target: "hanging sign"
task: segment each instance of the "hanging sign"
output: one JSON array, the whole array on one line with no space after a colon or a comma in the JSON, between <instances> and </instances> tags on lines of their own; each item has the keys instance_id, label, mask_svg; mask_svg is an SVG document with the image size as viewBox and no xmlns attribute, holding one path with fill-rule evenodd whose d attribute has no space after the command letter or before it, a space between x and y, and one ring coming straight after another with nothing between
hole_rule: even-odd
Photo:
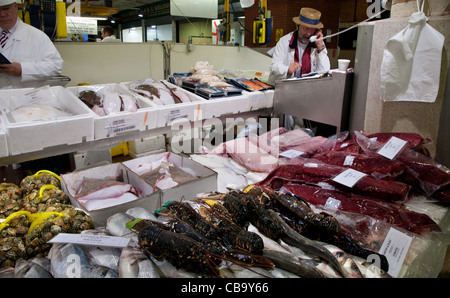
<instances>
[{"instance_id":1,"label":"hanging sign","mask_svg":"<svg viewBox=\"0 0 450 298\"><path fill-rule=\"evenodd\" d=\"M97 20L80 17L68 17L70 16L66 17L67 27L67 33L70 34L79 34L98 35L97 22Z\"/></svg>"}]
</instances>

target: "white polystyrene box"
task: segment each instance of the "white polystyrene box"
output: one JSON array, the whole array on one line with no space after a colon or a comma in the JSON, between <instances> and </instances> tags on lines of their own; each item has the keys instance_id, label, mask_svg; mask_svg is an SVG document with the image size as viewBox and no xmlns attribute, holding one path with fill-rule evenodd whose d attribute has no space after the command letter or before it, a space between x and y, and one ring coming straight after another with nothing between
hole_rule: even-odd
<instances>
[{"instance_id":1,"label":"white polystyrene box","mask_svg":"<svg viewBox=\"0 0 450 298\"><path fill-rule=\"evenodd\" d=\"M95 139L102 139L134 131L144 131L156 128L157 118L157 111L154 104L148 100L135 94L120 84L111 83L109 84L104 84L81 86L67 87L67 89L78 98L81 91L88 90L92 90L96 92L100 90L102 92L109 91L131 96L136 99L138 107L137 111L135 112L122 111L104 116L100 116L91 110L94 118L94 135Z\"/></svg>"},{"instance_id":2,"label":"white polystyrene box","mask_svg":"<svg viewBox=\"0 0 450 298\"><path fill-rule=\"evenodd\" d=\"M249 98L248 102L249 106L248 109L249 111L253 111L262 109L273 108L273 104L274 90L267 90L263 91L255 91L249 92L247 91L243 91L243 93L247 94L248 98Z\"/></svg>"},{"instance_id":3,"label":"white polystyrene box","mask_svg":"<svg viewBox=\"0 0 450 298\"><path fill-rule=\"evenodd\" d=\"M213 97L208 99L204 105L203 111L203 115L205 119L213 118L217 118L223 116L242 113L249 111L249 97L244 92L240 95L236 95L221 97Z\"/></svg>"},{"instance_id":4,"label":"white polystyrene box","mask_svg":"<svg viewBox=\"0 0 450 298\"><path fill-rule=\"evenodd\" d=\"M190 121L194 121L203 120L203 105L208 101L198 96L196 96L182 88L179 87L167 81L162 81L170 88L174 88L188 95L191 101L187 103L179 103L167 105L155 105L158 112L157 122L156 127L162 127L171 126L173 121L181 118L186 119ZM130 83L120 83L125 86L129 86ZM138 96L146 98L145 96L138 94Z\"/></svg>"},{"instance_id":5,"label":"white polystyrene box","mask_svg":"<svg viewBox=\"0 0 450 298\"><path fill-rule=\"evenodd\" d=\"M26 96L36 90L31 88L0 90L0 105L2 121L5 130L7 134L9 153L11 155L16 155L29 152L33 152L60 145L70 145L94 140L94 119L89 109L67 90L60 86L54 86L52 87L44 86L49 88L54 96L49 97L46 101L39 102L62 110L70 114L69 116L54 118L46 120L26 121L16 122L12 116L10 109L16 105L13 101L17 100L18 96Z\"/></svg>"},{"instance_id":6,"label":"white polystyrene box","mask_svg":"<svg viewBox=\"0 0 450 298\"><path fill-rule=\"evenodd\" d=\"M159 193L154 191L152 187L151 187L136 175L128 172L126 168L120 163L116 163L73 172L61 175L61 182L62 188L69 198L72 205L82 209L82 210L91 215L95 222L96 226L105 226L108 218L117 213L124 213L129 209L135 207L141 207L151 212L155 211L160 206L160 200ZM76 198L77 190L84 178L91 178L104 179L107 177L122 177L123 182L131 184L134 188L140 192L140 198L133 201L93 211L88 211L80 204Z\"/></svg>"}]
</instances>

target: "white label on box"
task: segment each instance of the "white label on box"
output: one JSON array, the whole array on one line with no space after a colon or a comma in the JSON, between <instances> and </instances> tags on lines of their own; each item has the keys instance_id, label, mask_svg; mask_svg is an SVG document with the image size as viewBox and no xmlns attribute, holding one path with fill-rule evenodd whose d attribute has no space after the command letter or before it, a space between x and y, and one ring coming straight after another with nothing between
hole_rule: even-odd
<instances>
[{"instance_id":1,"label":"white label on box","mask_svg":"<svg viewBox=\"0 0 450 298\"><path fill-rule=\"evenodd\" d=\"M305 153L297 150L290 149L278 154L281 156L292 159L300 156L304 154Z\"/></svg>"},{"instance_id":2,"label":"white label on box","mask_svg":"<svg viewBox=\"0 0 450 298\"><path fill-rule=\"evenodd\" d=\"M391 160L397 156L407 143L407 141L401 139L393 136L385 144L377 153Z\"/></svg>"},{"instance_id":3,"label":"white label on box","mask_svg":"<svg viewBox=\"0 0 450 298\"><path fill-rule=\"evenodd\" d=\"M36 88L26 93L21 95L13 96L13 101L12 101L15 108L35 103L45 99L49 99L55 97L49 85L38 88Z\"/></svg>"},{"instance_id":4,"label":"white label on box","mask_svg":"<svg viewBox=\"0 0 450 298\"><path fill-rule=\"evenodd\" d=\"M178 109L169 111L166 117L166 125L170 124L173 120L181 118L189 118L187 114L182 114L180 110Z\"/></svg>"},{"instance_id":5,"label":"white label on box","mask_svg":"<svg viewBox=\"0 0 450 298\"><path fill-rule=\"evenodd\" d=\"M412 237L409 236L391 227L380 249L379 253L386 256L387 260L389 264L389 268L388 272L392 277L397 277L399 273L412 241Z\"/></svg>"},{"instance_id":6,"label":"white label on box","mask_svg":"<svg viewBox=\"0 0 450 298\"><path fill-rule=\"evenodd\" d=\"M136 129L137 126L136 119L132 118L125 118L123 119L119 119L107 121L105 123L105 129L107 132L107 136L113 136L119 133L130 131Z\"/></svg>"},{"instance_id":7,"label":"white label on box","mask_svg":"<svg viewBox=\"0 0 450 298\"><path fill-rule=\"evenodd\" d=\"M123 248L127 247L130 241L130 238L102 235L78 234L60 233L47 242L50 243L67 243L83 245L97 246L114 247Z\"/></svg>"},{"instance_id":8,"label":"white label on box","mask_svg":"<svg viewBox=\"0 0 450 298\"><path fill-rule=\"evenodd\" d=\"M332 179L334 181L349 187L353 187L362 177L366 176L366 174L356 170L352 169L346 169Z\"/></svg>"}]
</instances>

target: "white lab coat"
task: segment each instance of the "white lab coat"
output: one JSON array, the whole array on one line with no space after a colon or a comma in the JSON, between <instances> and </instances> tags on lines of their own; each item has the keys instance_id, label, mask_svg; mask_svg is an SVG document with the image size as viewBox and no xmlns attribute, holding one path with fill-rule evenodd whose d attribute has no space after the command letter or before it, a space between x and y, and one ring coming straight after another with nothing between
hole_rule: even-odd
<instances>
[{"instance_id":1,"label":"white lab coat","mask_svg":"<svg viewBox=\"0 0 450 298\"><path fill-rule=\"evenodd\" d=\"M116 38L115 35L111 35L111 36L104 37L101 41L102 42L121 42L121 40Z\"/></svg>"},{"instance_id":2,"label":"white lab coat","mask_svg":"<svg viewBox=\"0 0 450 298\"><path fill-rule=\"evenodd\" d=\"M287 71L289 66L294 60L294 55L295 51L289 47L289 43L292 37L293 31L280 39L276 45L273 55L270 70L269 79L269 83L273 85L276 80L287 79ZM326 71L330 69L330 63L326 48L319 52L316 47L311 50L311 72L315 72ZM292 75L289 77L293 77L293 73Z\"/></svg>"},{"instance_id":3,"label":"white lab coat","mask_svg":"<svg viewBox=\"0 0 450 298\"><path fill-rule=\"evenodd\" d=\"M34 88L49 84L47 80L62 73L63 60L59 53L52 42L46 34L40 30L30 25L24 23L18 18L16 29L9 38L4 48L0 47L0 51L6 58L12 62L17 62L21 64L22 72L22 77L17 77L0 73L0 89L21 88Z\"/></svg>"}]
</instances>

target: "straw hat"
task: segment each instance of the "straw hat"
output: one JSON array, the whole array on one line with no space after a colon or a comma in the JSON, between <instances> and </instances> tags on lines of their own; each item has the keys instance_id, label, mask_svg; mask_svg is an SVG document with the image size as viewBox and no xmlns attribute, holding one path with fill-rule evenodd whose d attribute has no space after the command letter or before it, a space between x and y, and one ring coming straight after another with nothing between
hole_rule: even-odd
<instances>
[{"instance_id":1,"label":"straw hat","mask_svg":"<svg viewBox=\"0 0 450 298\"><path fill-rule=\"evenodd\" d=\"M17 2L15 1L17 0L0 0L0 6L4 6L9 5Z\"/></svg>"},{"instance_id":2,"label":"straw hat","mask_svg":"<svg viewBox=\"0 0 450 298\"><path fill-rule=\"evenodd\" d=\"M320 22L321 12L315 9L311 8L301 8L299 17L294 17L293 20L296 24L312 28L322 28L324 27L322 23Z\"/></svg>"}]
</instances>

